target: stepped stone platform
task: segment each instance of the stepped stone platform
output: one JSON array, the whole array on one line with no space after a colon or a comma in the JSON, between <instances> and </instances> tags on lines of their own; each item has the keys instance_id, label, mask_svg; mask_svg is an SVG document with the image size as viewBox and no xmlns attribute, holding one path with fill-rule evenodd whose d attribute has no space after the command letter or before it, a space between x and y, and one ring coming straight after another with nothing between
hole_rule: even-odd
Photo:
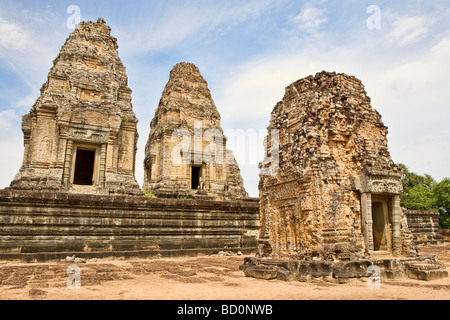
<instances>
[{"instance_id":1,"label":"stepped stone platform","mask_svg":"<svg viewBox=\"0 0 450 320\"><path fill-rule=\"evenodd\" d=\"M259 227L259 206L257 201L234 201L230 202L218 201L148 198L141 196L109 195L99 195L50 192L0 190L0 259L29 261L61 259L74 254L80 257L100 257L121 256L138 257L191 255L216 253L224 249L247 254L257 251L257 231Z\"/></svg>"},{"instance_id":2,"label":"stepped stone platform","mask_svg":"<svg viewBox=\"0 0 450 320\"><path fill-rule=\"evenodd\" d=\"M444 237L440 234L439 225L439 211L412 210L403 209L406 215L408 223L409 229L410 229L415 243L418 244L427 244L425 243L435 244L446 241Z\"/></svg>"},{"instance_id":3,"label":"stepped stone platform","mask_svg":"<svg viewBox=\"0 0 450 320\"><path fill-rule=\"evenodd\" d=\"M380 273L379 275L380 279L389 279L393 280L406 278L429 281L441 278L448 277L448 272L443 265L439 263L436 256L432 255L423 255L425 256L398 258L383 258L371 260L367 259L347 261L325 261L282 259L269 259L248 257L244 259L244 263L239 269L244 272L246 276L266 280L272 280L312 282L318 282L322 281L340 283L346 283L353 280L366 280L373 275L373 271L368 272L370 266L375 266L379 267Z\"/></svg>"}]
</instances>

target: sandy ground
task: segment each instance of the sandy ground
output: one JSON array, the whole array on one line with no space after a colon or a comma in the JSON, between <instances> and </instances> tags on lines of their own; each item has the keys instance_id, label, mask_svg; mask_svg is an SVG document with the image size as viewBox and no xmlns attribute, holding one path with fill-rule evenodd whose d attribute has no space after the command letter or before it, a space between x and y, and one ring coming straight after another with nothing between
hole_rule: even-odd
<instances>
[{"instance_id":1,"label":"sandy ground","mask_svg":"<svg viewBox=\"0 0 450 320\"><path fill-rule=\"evenodd\" d=\"M0 300L7 300L405 300L450 300L450 277L426 282L413 280L382 281L380 290L370 290L365 282L360 281L346 284L270 281L248 278L238 269L244 258L240 256L204 256L206 257L144 260L101 260L78 264L80 272L81 289L67 289L67 279L71 276L67 272L67 268L75 263L59 262L32 264L23 264L7 262L0 262ZM450 244L430 246L421 246L423 254L437 254L441 262L450 270Z\"/></svg>"}]
</instances>

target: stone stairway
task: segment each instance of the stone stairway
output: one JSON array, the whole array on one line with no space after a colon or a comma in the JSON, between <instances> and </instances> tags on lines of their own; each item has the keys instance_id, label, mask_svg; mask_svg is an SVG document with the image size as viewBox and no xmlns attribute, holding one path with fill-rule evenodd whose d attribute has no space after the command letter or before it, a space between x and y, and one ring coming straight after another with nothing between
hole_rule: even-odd
<instances>
[{"instance_id":1,"label":"stone stairway","mask_svg":"<svg viewBox=\"0 0 450 320\"><path fill-rule=\"evenodd\" d=\"M444 269L441 265L435 263L420 261L414 261L406 264L406 273L409 278L413 279L422 280L426 281L439 279L441 278L448 277L448 271Z\"/></svg>"}]
</instances>

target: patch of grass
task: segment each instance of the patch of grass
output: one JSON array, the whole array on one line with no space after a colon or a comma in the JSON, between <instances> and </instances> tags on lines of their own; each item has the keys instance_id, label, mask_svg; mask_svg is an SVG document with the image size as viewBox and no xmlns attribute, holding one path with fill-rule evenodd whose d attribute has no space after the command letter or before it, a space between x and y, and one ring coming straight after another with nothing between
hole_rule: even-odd
<instances>
[{"instance_id":1,"label":"patch of grass","mask_svg":"<svg viewBox=\"0 0 450 320\"><path fill-rule=\"evenodd\" d=\"M158 198L157 194L156 196L152 191L146 191L145 190L144 195L146 198L151 198L149 199L154 198Z\"/></svg>"},{"instance_id":2,"label":"patch of grass","mask_svg":"<svg viewBox=\"0 0 450 320\"><path fill-rule=\"evenodd\" d=\"M128 123L129 121L129 117L126 115L121 115L121 118L123 122Z\"/></svg>"}]
</instances>

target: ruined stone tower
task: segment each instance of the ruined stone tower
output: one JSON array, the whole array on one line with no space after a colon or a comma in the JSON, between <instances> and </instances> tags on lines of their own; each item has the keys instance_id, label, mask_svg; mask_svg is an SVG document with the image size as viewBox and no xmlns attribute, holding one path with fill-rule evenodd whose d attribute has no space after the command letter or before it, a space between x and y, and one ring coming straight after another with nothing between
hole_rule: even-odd
<instances>
[{"instance_id":1,"label":"ruined stone tower","mask_svg":"<svg viewBox=\"0 0 450 320\"><path fill-rule=\"evenodd\" d=\"M41 90L41 94L29 113L23 117L22 128L24 135L24 154L23 165L11 185L11 189L34 190L57 190L81 193L122 194L137 194L141 192L134 175L137 138L137 120L132 110L131 91L128 87L126 71L118 55L117 40L110 35L111 30L102 18L95 22L81 22L66 41L56 59Z\"/></svg>"},{"instance_id":2,"label":"ruined stone tower","mask_svg":"<svg viewBox=\"0 0 450 320\"><path fill-rule=\"evenodd\" d=\"M380 114L372 108L370 99L366 94L363 84L356 78L342 74L322 72L298 81L287 87L283 100L277 104L272 113L270 121L266 160L261 165L262 173L260 183L260 205L262 232L260 242L262 255L273 253L281 255L304 255L313 252L319 255L334 252L336 258L352 259L380 252L399 255L407 249L402 241L400 197L402 192L401 173L392 160L388 151L387 138L387 129L382 123ZM277 148L279 157L274 165L274 152ZM273 139L275 133L278 139Z\"/></svg>"},{"instance_id":3,"label":"ruined stone tower","mask_svg":"<svg viewBox=\"0 0 450 320\"><path fill-rule=\"evenodd\" d=\"M226 149L226 138L220 125L220 115L213 100L207 84L196 66L190 63L179 63L172 69L169 80L165 88L151 124L151 130L145 152L145 175L143 188L159 194L192 195L207 195L217 199L234 198L238 199L247 198L239 168L231 151Z\"/></svg>"}]
</instances>

